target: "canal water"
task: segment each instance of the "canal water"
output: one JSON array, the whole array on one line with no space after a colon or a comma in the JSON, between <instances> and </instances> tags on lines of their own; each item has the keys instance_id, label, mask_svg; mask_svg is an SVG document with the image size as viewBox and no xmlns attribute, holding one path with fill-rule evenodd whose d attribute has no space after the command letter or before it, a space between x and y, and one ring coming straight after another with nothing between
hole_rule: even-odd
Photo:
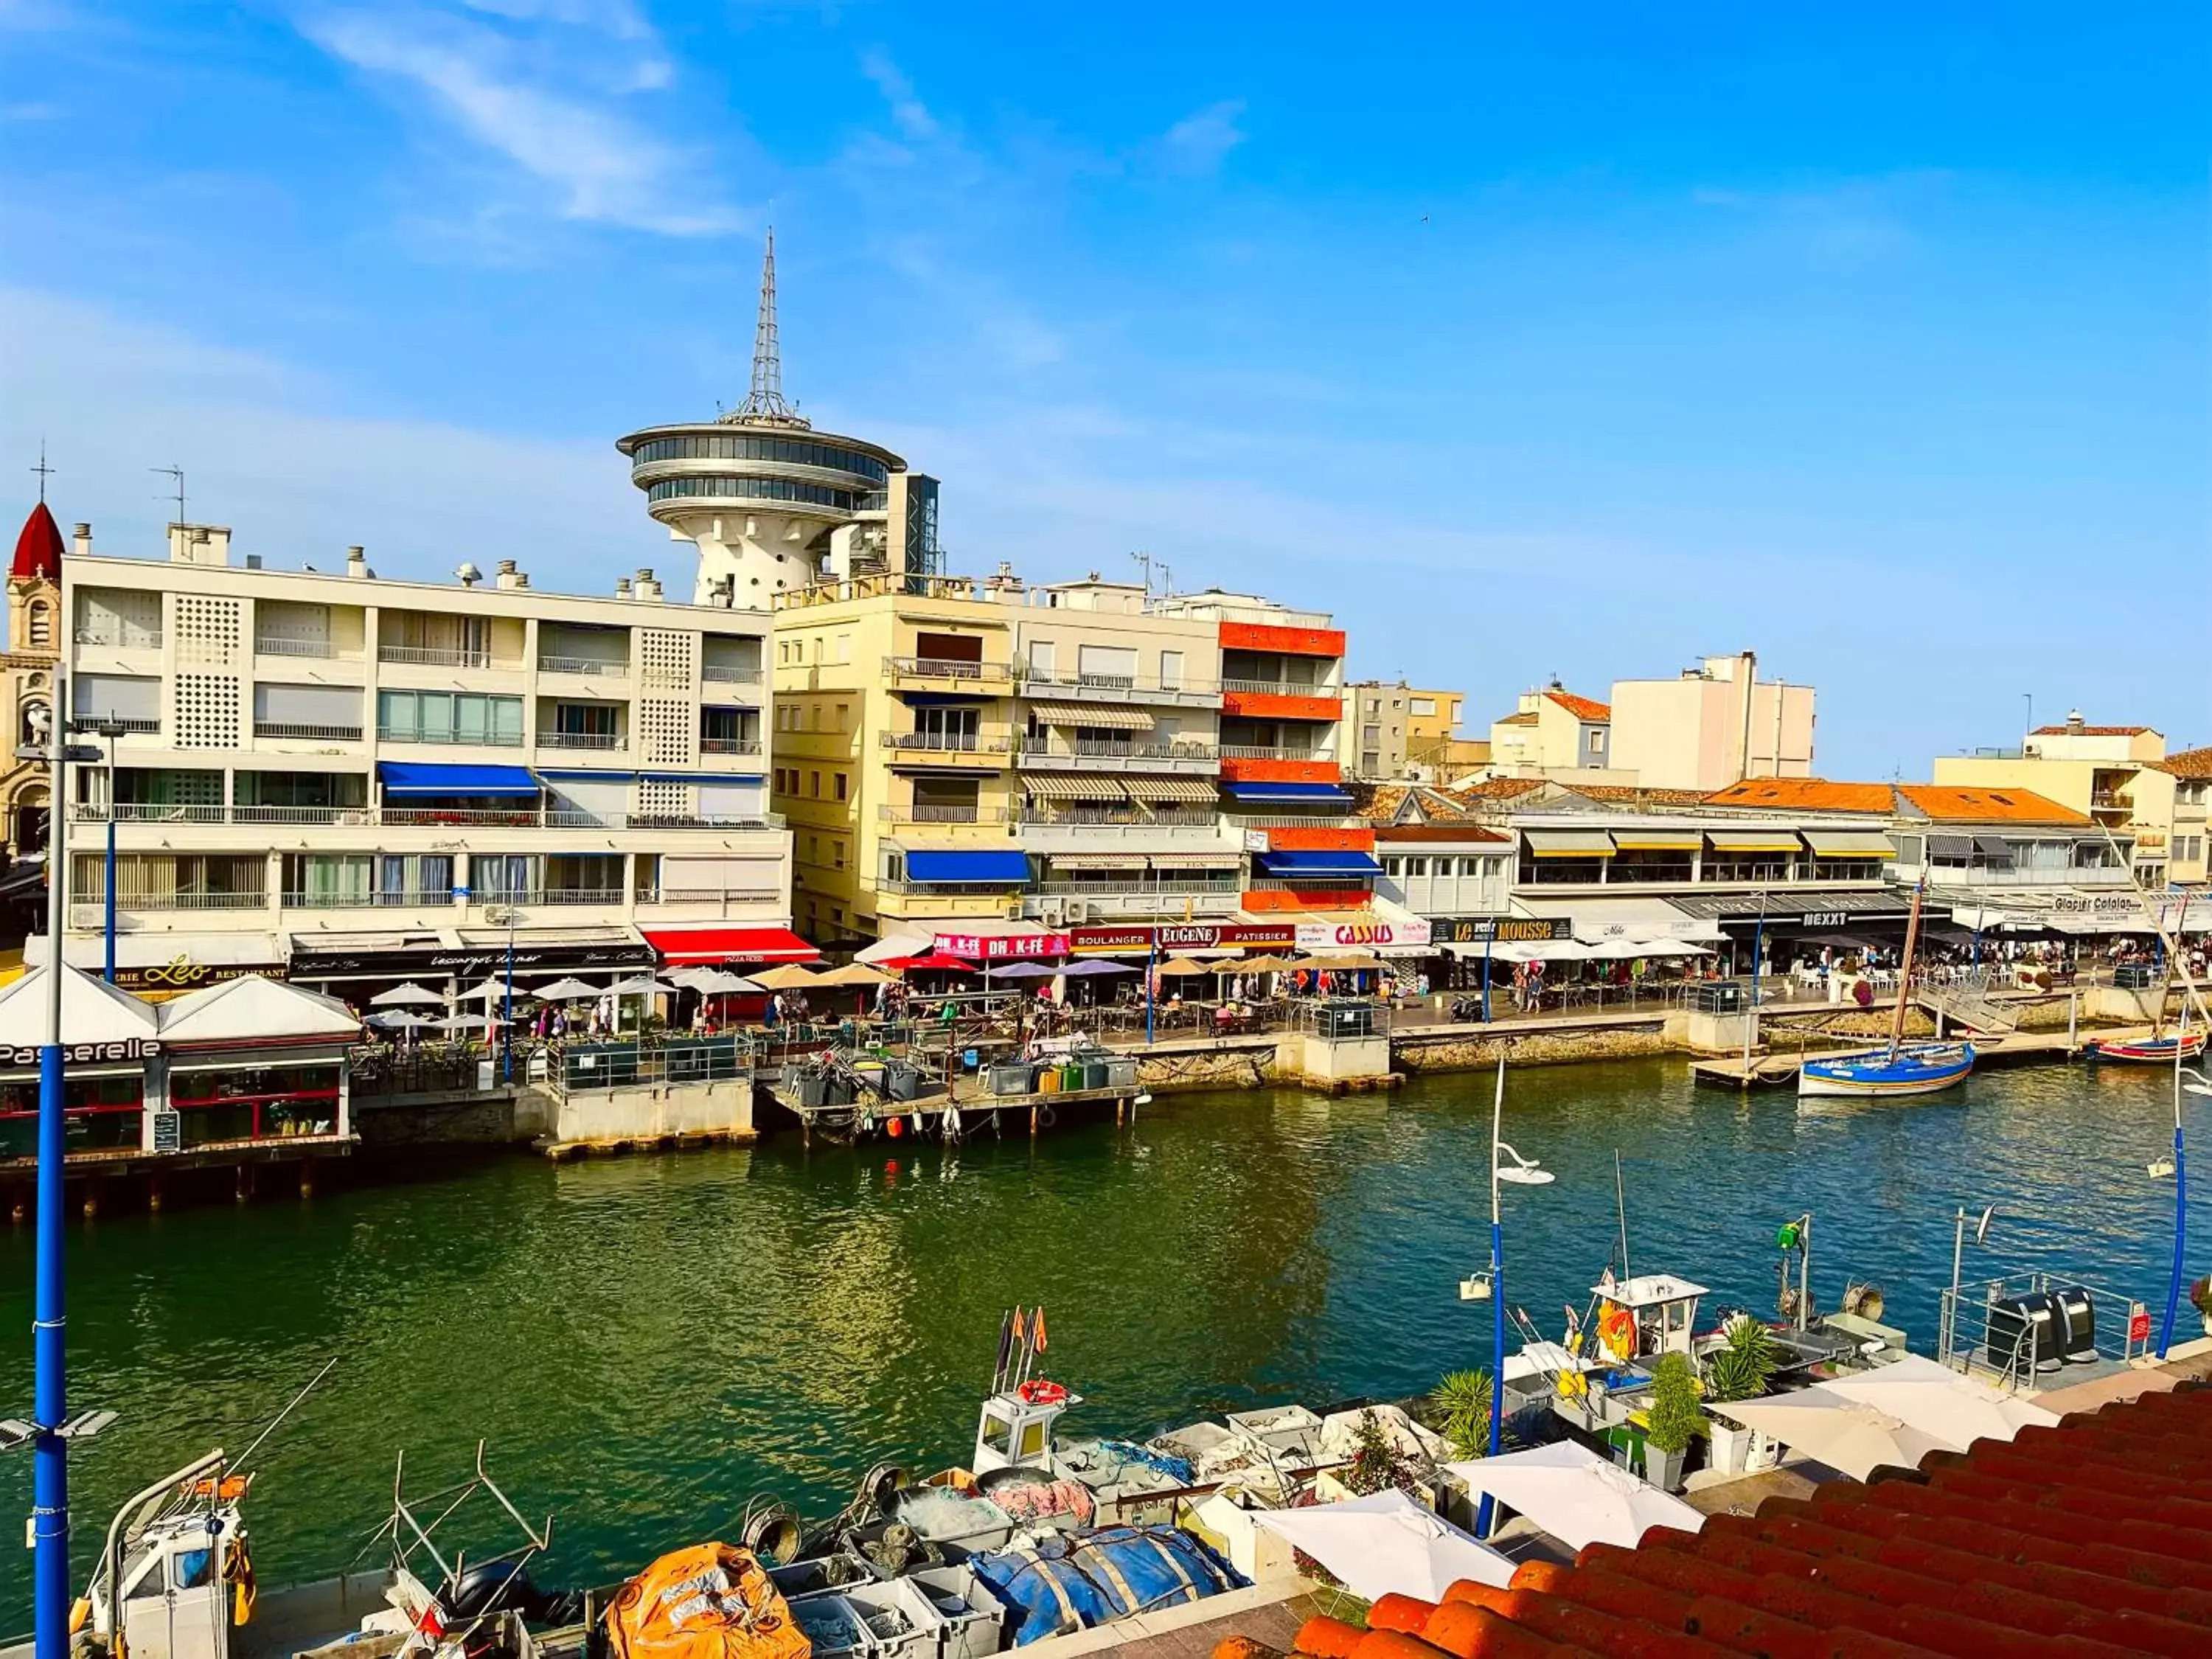
<instances>
[{"instance_id":1,"label":"canal water","mask_svg":"<svg viewBox=\"0 0 2212 1659\"><path fill-rule=\"evenodd\" d=\"M556 1549L540 1582L609 1581L665 1548L730 1533L749 1496L769 1492L818 1516L842 1502L866 1467L890 1457L924 1471L965 1459L1003 1309L1042 1302L1048 1308L1048 1372L1087 1397L1069 1427L1134 1436L1251 1402L1413 1393L1455 1366L1490 1363L1488 1308L1457 1299L1456 1281L1486 1263L1489 1077L1422 1079L1395 1095L1328 1099L1284 1090L1162 1098L1127 1130L1104 1124L945 1148L908 1142L803 1152L797 1145L557 1165L521 1156L312 1200L101 1219L70 1233L72 1406L112 1406L120 1421L73 1456L78 1555L88 1556L119 1498L211 1445L237 1449L331 1356L338 1367L262 1455L251 1516L264 1583L325 1573L349 1562L388 1510L396 1455L404 1449L410 1487L460 1479L482 1437L495 1473L527 1512L556 1516ZM1969 1273L2045 1265L2161 1304L2171 1249L2172 1185L2145 1172L2170 1139L2170 1073L2050 1068L1986 1074L1944 1097L1801 1115L1794 1097L1693 1090L1679 1060L1512 1073L1504 1137L1559 1180L1506 1191L1509 1297L1557 1336L1565 1302L1581 1307L1615 1239L1613 1153L1622 1154L1634 1267L1696 1276L1717 1291L1706 1305L1772 1309L1777 1224L1814 1212L1815 1300L1832 1307L1848 1279L1873 1279L1924 1351L1948 1270L1954 1206L1996 1202L2000 1216ZM19 1334L3 1407L28 1407L31 1236L0 1237L0 1327ZM27 1626L28 1554L0 1550L0 1628ZM2212 1203L2193 1206L2191 1276L2212 1267ZM17 1513L28 1513L29 1459L1 1463ZM2211 1176L2212 1102L2193 1099L2192 1129Z\"/></svg>"}]
</instances>

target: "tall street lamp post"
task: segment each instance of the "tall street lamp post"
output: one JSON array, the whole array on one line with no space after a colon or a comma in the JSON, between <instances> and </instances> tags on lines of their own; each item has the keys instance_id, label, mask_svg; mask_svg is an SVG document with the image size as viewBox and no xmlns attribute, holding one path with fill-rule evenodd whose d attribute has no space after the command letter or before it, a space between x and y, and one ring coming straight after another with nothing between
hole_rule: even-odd
<instances>
[{"instance_id":1,"label":"tall street lamp post","mask_svg":"<svg viewBox=\"0 0 2212 1659\"><path fill-rule=\"evenodd\" d=\"M1503 1276L1502 1219L1499 1191L1500 1182L1534 1186L1551 1183L1556 1176L1502 1141L1502 1112L1505 1073L1504 1054L1500 1051L1494 1092L1490 1180L1491 1235L1490 1291L1493 1314L1493 1370L1487 1455L1495 1458L1501 1451L1506 1316ZM1487 1492L1483 1496L1477 1521L1477 1536L1489 1536L1493 1517L1493 1499ZM1511 1167L1501 1167L1500 1152L1512 1158Z\"/></svg>"}]
</instances>

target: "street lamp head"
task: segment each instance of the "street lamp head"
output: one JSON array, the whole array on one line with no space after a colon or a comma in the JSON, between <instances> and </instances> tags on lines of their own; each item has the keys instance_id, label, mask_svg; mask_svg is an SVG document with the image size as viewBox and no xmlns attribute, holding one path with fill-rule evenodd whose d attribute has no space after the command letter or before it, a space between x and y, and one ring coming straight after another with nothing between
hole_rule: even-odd
<instances>
[{"instance_id":1,"label":"street lamp head","mask_svg":"<svg viewBox=\"0 0 2212 1659\"><path fill-rule=\"evenodd\" d=\"M1974 1237L1978 1246L1985 1243L1994 1214L1994 1204L1984 1206L1975 1224Z\"/></svg>"},{"instance_id":2,"label":"street lamp head","mask_svg":"<svg viewBox=\"0 0 2212 1659\"><path fill-rule=\"evenodd\" d=\"M1528 1185L1548 1184L1556 1179L1553 1172L1542 1170L1538 1161L1525 1158L1508 1144L1500 1141L1496 1144L1496 1151L1511 1158L1513 1165L1498 1167L1496 1173L1498 1180Z\"/></svg>"}]
</instances>

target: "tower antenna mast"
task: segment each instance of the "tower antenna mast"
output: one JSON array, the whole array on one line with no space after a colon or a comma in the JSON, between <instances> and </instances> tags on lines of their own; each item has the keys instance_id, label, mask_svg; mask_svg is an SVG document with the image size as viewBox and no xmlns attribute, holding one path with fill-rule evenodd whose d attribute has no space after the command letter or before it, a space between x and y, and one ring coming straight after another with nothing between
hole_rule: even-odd
<instances>
[{"instance_id":1,"label":"tower antenna mast","mask_svg":"<svg viewBox=\"0 0 2212 1659\"><path fill-rule=\"evenodd\" d=\"M1146 598L1152 597L1152 570L1155 561L1147 551L1133 551L1128 556L1139 565L1143 576L1145 590Z\"/></svg>"},{"instance_id":2,"label":"tower antenna mast","mask_svg":"<svg viewBox=\"0 0 2212 1659\"><path fill-rule=\"evenodd\" d=\"M185 471L179 465L166 467L152 467L148 469L170 477L175 487L174 501L176 507L176 523L185 523Z\"/></svg>"},{"instance_id":3,"label":"tower antenna mast","mask_svg":"<svg viewBox=\"0 0 2212 1659\"><path fill-rule=\"evenodd\" d=\"M51 467L47 462L45 440L42 435L38 464L31 471L40 477L39 500L42 503L46 501L46 481L57 470Z\"/></svg>"},{"instance_id":4,"label":"tower antenna mast","mask_svg":"<svg viewBox=\"0 0 2212 1659\"><path fill-rule=\"evenodd\" d=\"M807 425L786 399L782 389L779 322L777 317L774 233L772 225L767 232L750 389L745 400L726 418L738 421L759 421L801 426Z\"/></svg>"}]
</instances>

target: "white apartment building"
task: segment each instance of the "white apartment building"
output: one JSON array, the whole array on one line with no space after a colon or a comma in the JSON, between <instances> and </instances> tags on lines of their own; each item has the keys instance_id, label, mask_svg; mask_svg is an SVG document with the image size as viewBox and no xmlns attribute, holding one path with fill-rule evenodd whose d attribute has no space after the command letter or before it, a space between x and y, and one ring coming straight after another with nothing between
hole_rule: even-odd
<instances>
[{"instance_id":1,"label":"white apartment building","mask_svg":"<svg viewBox=\"0 0 2212 1659\"><path fill-rule=\"evenodd\" d=\"M177 988L247 972L279 974L345 995L407 977L439 988L515 965L519 982L615 966L791 959L813 953L790 933L790 837L768 810L763 755L765 614L670 603L648 570L599 598L541 592L507 560L488 581L465 564L453 585L380 579L354 548L340 574L231 562L228 529L173 524L167 562L93 556L88 529L62 563L68 711L108 758L71 768L67 960L95 968L104 957L106 835L115 834L118 979L135 988Z\"/></svg>"}]
</instances>

